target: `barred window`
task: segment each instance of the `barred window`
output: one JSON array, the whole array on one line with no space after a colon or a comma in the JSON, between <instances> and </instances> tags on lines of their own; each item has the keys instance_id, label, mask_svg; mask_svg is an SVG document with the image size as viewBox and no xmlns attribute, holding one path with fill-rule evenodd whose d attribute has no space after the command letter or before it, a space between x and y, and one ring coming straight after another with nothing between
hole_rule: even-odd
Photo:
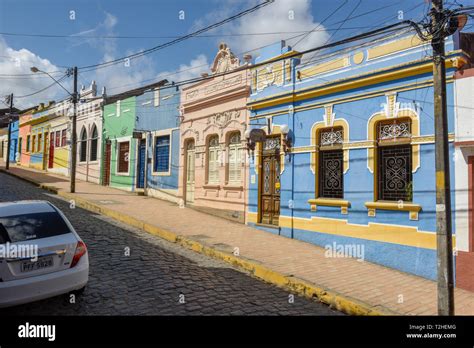
<instances>
[{"instance_id":1,"label":"barred window","mask_svg":"<svg viewBox=\"0 0 474 348\"><path fill-rule=\"evenodd\" d=\"M242 147L241 142L240 133L234 133L230 135L228 151L229 151L228 170L228 181L232 183L241 183L242 171L241 165L242 159Z\"/></svg>"},{"instance_id":2,"label":"barred window","mask_svg":"<svg viewBox=\"0 0 474 348\"><path fill-rule=\"evenodd\" d=\"M117 152L118 159L118 163L117 172L120 173L128 173L129 169L129 149L130 145L129 141L125 141L127 142L119 142L118 145L118 154Z\"/></svg>"},{"instance_id":3,"label":"barred window","mask_svg":"<svg viewBox=\"0 0 474 348\"><path fill-rule=\"evenodd\" d=\"M213 136L209 139L208 152L208 183L212 183L216 184L219 183L219 143L218 136Z\"/></svg>"},{"instance_id":4,"label":"barred window","mask_svg":"<svg viewBox=\"0 0 474 348\"><path fill-rule=\"evenodd\" d=\"M26 151L26 152L30 152L30 143L31 139L30 135L27 135Z\"/></svg>"},{"instance_id":5,"label":"barred window","mask_svg":"<svg viewBox=\"0 0 474 348\"><path fill-rule=\"evenodd\" d=\"M379 200L397 201L401 200L406 201L412 201L412 146L402 140L411 138L411 124L410 120L400 120L392 120L378 123L378 140L377 159L378 173L377 177L378 197Z\"/></svg>"},{"instance_id":6,"label":"barred window","mask_svg":"<svg viewBox=\"0 0 474 348\"><path fill-rule=\"evenodd\" d=\"M157 136L155 139L155 149L154 168L154 172L169 172L170 146L170 138L169 134L164 136Z\"/></svg>"},{"instance_id":7,"label":"barred window","mask_svg":"<svg viewBox=\"0 0 474 348\"><path fill-rule=\"evenodd\" d=\"M63 129L61 133L61 147L67 146L66 145L66 129Z\"/></svg>"},{"instance_id":8,"label":"barred window","mask_svg":"<svg viewBox=\"0 0 474 348\"><path fill-rule=\"evenodd\" d=\"M90 153L90 159L91 161L95 161L97 160L98 146L98 134L96 125L94 124L93 126L91 138Z\"/></svg>"},{"instance_id":9,"label":"barred window","mask_svg":"<svg viewBox=\"0 0 474 348\"><path fill-rule=\"evenodd\" d=\"M42 136L41 132L40 134L38 134L37 152L40 152L41 150Z\"/></svg>"},{"instance_id":10,"label":"barred window","mask_svg":"<svg viewBox=\"0 0 474 348\"><path fill-rule=\"evenodd\" d=\"M60 131L56 131L55 134L55 147L59 147L61 146L61 142L60 142L61 140L60 135L61 137L60 133L61 135Z\"/></svg>"},{"instance_id":11,"label":"barred window","mask_svg":"<svg viewBox=\"0 0 474 348\"><path fill-rule=\"evenodd\" d=\"M87 159L87 133L85 128L83 127L81 132L80 145L80 162L85 162Z\"/></svg>"},{"instance_id":12,"label":"barred window","mask_svg":"<svg viewBox=\"0 0 474 348\"><path fill-rule=\"evenodd\" d=\"M342 199L344 195L343 194L343 152L342 148L343 138L343 131L342 127L326 128L320 132L319 143L319 150L318 181L319 185L318 190L318 196L324 198L333 198Z\"/></svg>"}]
</instances>

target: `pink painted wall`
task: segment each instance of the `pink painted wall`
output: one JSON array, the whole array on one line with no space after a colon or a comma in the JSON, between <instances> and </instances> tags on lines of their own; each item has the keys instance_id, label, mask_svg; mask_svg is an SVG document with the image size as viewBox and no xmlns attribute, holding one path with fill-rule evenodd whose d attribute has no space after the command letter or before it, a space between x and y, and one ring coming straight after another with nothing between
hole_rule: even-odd
<instances>
[{"instance_id":1,"label":"pink painted wall","mask_svg":"<svg viewBox=\"0 0 474 348\"><path fill-rule=\"evenodd\" d=\"M27 136L31 134L31 125L21 125L24 123L32 119L32 114L30 113L26 114L20 115L19 128L19 138L22 138L22 147L21 151L20 164L24 166L29 166L30 159L30 155L27 151Z\"/></svg>"},{"instance_id":2,"label":"pink painted wall","mask_svg":"<svg viewBox=\"0 0 474 348\"><path fill-rule=\"evenodd\" d=\"M195 144L195 179L194 206L237 212L243 217L245 212L248 165L248 158L245 148L245 132L249 117L246 105L250 90L250 76L247 70L237 70L232 73L203 81L185 88L181 91L181 103L182 121L180 127L180 162L178 195L186 202L186 152L185 147L188 141L193 140ZM227 147L230 133L240 131L242 151L241 176L241 182L237 185L228 183L228 154ZM208 153L208 139L213 135L218 135L221 151L219 165L219 184L209 184L207 179Z\"/></svg>"}]
</instances>

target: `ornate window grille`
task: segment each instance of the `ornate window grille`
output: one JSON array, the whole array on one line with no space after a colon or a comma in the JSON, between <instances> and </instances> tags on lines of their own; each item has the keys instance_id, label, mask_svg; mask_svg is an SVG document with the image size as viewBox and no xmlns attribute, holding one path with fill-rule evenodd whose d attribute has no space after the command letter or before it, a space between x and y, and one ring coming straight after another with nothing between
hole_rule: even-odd
<instances>
[{"instance_id":1,"label":"ornate window grille","mask_svg":"<svg viewBox=\"0 0 474 348\"><path fill-rule=\"evenodd\" d=\"M343 144L343 129L341 128L332 128L321 131L320 136L320 146L328 146L340 144Z\"/></svg>"},{"instance_id":2,"label":"ornate window grille","mask_svg":"<svg viewBox=\"0 0 474 348\"><path fill-rule=\"evenodd\" d=\"M264 151L272 151L272 150L276 151L280 150L281 146L281 139L278 137L267 137L265 140L263 148Z\"/></svg>"},{"instance_id":3,"label":"ornate window grille","mask_svg":"<svg viewBox=\"0 0 474 348\"><path fill-rule=\"evenodd\" d=\"M378 152L378 197L380 200L399 201L412 201L412 150L411 145L400 145L396 146L387 146L379 147Z\"/></svg>"},{"instance_id":4,"label":"ornate window grille","mask_svg":"<svg viewBox=\"0 0 474 348\"><path fill-rule=\"evenodd\" d=\"M407 119L403 119L399 120L395 119L378 123L377 134L379 145L377 151L377 162L378 170L377 181L378 193L377 195L379 200L398 201L412 201L412 148L410 144L403 144L396 140L411 139L411 120ZM386 140L394 141L387 145Z\"/></svg>"},{"instance_id":5,"label":"ornate window grille","mask_svg":"<svg viewBox=\"0 0 474 348\"><path fill-rule=\"evenodd\" d=\"M344 137L343 130L340 126L335 128L328 128L321 131L319 139L319 150L318 191L319 189L318 196L324 198L332 198L343 199L343 153L342 146ZM327 149L328 146L332 148Z\"/></svg>"},{"instance_id":6,"label":"ornate window grille","mask_svg":"<svg viewBox=\"0 0 474 348\"><path fill-rule=\"evenodd\" d=\"M396 120L388 122L380 122L378 129L378 140L392 140L402 138L407 138L411 137L411 123L409 120L399 121Z\"/></svg>"},{"instance_id":7,"label":"ornate window grille","mask_svg":"<svg viewBox=\"0 0 474 348\"><path fill-rule=\"evenodd\" d=\"M343 150L333 150L331 151L320 151L319 168L319 197L328 198L336 198L343 199Z\"/></svg>"}]
</instances>

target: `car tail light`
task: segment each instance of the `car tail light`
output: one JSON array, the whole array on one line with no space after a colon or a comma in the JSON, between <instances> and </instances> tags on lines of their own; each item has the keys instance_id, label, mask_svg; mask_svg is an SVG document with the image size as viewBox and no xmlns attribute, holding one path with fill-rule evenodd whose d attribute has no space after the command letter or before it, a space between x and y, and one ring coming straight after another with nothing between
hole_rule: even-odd
<instances>
[{"instance_id":1,"label":"car tail light","mask_svg":"<svg viewBox=\"0 0 474 348\"><path fill-rule=\"evenodd\" d=\"M79 261L83 255L87 252L87 248L84 242L80 241L77 244L75 252L73 259L71 263L71 268L75 266Z\"/></svg>"}]
</instances>

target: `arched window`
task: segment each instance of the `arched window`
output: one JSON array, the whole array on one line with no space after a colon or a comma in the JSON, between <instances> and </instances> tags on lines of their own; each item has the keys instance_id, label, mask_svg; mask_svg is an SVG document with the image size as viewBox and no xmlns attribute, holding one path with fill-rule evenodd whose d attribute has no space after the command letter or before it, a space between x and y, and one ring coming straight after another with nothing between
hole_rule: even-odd
<instances>
[{"instance_id":1,"label":"arched window","mask_svg":"<svg viewBox=\"0 0 474 348\"><path fill-rule=\"evenodd\" d=\"M396 119L378 122L376 127L377 135L377 156L376 160L377 166L377 199L389 201L412 201L412 147L410 143L411 137L411 120L406 118L404 119Z\"/></svg>"},{"instance_id":2,"label":"arched window","mask_svg":"<svg viewBox=\"0 0 474 348\"><path fill-rule=\"evenodd\" d=\"M90 161L95 161L97 160L98 146L98 134L96 125L94 123L92 130L91 140L90 151Z\"/></svg>"},{"instance_id":3,"label":"arched window","mask_svg":"<svg viewBox=\"0 0 474 348\"><path fill-rule=\"evenodd\" d=\"M318 146L318 150L319 154L318 159L318 197L325 198L337 198L342 199L344 195L343 192L343 185L344 159L342 146L344 139L344 131L342 127L323 128L319 133Z\"/></svg>"},{"instance_id":4,"label":"arched window","mask_svg":"<svg viewBox=\"0 0 474 348\"><path fill-rule=\"evenodd\" d=\"M216 135L209 138L208 147L208 183L213 184L219 184L219 140L217 135Z\"/></svg>"},{"instance_id":5,"label":"arched window","mask_svg":"<svg viewBox=\"0 0 474 348\"><path fill-rule=\"evenodd\" d=\"M87 159L87 133L85 127L83 127L81 131L80 142L80 162L85 162Z\"/></svg>"},{"instance_id":6,"label":"arched window","mask_svg":"<svg viewBox=\"0 0 474 348\"><path fill-rule=\"evenodd\" d=\"M242 170L241 166L242 158L242 147L240 135L240 132L235 132L230 135L228 147L228 179L229 183L241 184Z\"/></svg>"}]
</instances>

